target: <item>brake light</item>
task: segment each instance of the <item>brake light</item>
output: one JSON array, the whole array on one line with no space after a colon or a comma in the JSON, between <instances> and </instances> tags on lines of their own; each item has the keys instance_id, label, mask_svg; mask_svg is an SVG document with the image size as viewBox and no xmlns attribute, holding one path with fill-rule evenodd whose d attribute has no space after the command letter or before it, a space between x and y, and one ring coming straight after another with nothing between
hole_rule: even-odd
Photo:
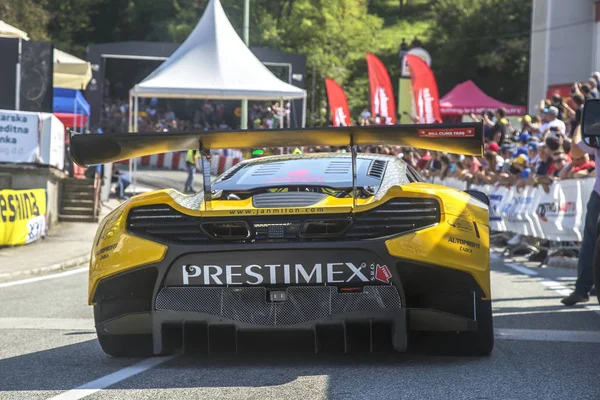
<instances>
[{"instance_id":1,"label":"brake light","mask_svg":"<svg viewBox=\"0 0 600 400\"><path fill-rule=\"evenodd\" d=\"M362 288L360 287L344 287L339 289L339 292L345 293L352 292L362 292Z\"/></svg>"}]
</instances>

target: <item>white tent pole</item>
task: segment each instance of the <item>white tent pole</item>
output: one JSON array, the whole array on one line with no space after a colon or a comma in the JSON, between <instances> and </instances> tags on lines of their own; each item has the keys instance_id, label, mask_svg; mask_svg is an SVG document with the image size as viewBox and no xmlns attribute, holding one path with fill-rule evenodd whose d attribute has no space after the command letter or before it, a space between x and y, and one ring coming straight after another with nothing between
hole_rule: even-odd
<instances>
[{"instance_id":1,"label":"white tent pole","mask_svg":"<svg viewBox=\"0 0 600 400\"><path fill-rule=\"evenodd\" d=\"M139 103L139 99L136 91L134 91L134 122L133 120L134 128L134 132L138 133L138 121ZM132 189L134 194L136 193L137 177L136 179L137 169L137 159L138 158L134 157L133 162L133 172L132 181L133 185Z\"/></svg>"},{"instance_id":2,"label":"white tent pole","mask_svg":"<svg viewBox=\"0 0 600 400\"><path fill-rule=\"evenodd\" d=\"M285 116L284 109L284 100L285 99L281 98L280 107L279 106L280 122L280 128L284 129L284 114Z\"/></svg>"},{"instance_id":3,"label":"white tent pole","mask_svg":"<svg viewBox=\"0 0 600 400\"><path fill-rule=\"evenodd\" d=\"M302 128L305 128L306 126L306 122L307 104L307 100L306 91L303 98L303 103L302 122Z\"/></svg>"},{"instance_id":4,"label":"white tent pole","mask_svg":"<svg viewBox=\"0 0 600 400\"><path fill-rule=\"evenodd\" d=\"M244 43L249 47L249 0L244 0L244 8L243 29ZM248 100L243 98L241 106L241 129L248 129Z\"/></svg>"},{"instance_id":5,"label":"white tent pole","mask_svg":"<svg viewBox=\"0 0 600 400\"><path fill-rule=\"evenodd\" d=\"M76 133L77 131L78 124L77 117L77 103L75 100L74 104L73 121L73 125L74 125L73 129Z\"/></svg>"},{"instance_id":6,"label":"white tent pole","mask_svg":"<svg viewBox=\"0 0 600 400\"><path fill-rule=\"evenodd\" d=\"M133 102L132 91L130 90L129 94L129 98L128 117L128 132L132 132L132 128L133 122L132 124L133 118Z\"/></svg>"},{"instance_id":7,"label":"white tent pole","mask_svg":"<svg viewBox=\"0 0 600 400\"><path fill-rule=\"evenodd\" d=\"M16 66L16 77L15 106L15 110L18 111L20 110L20 97L21 87L20 89L21 81L21 64L22 44L22 40L23 39L19 38L18 51L18 60Z\"/></svg>"}]
</instances>

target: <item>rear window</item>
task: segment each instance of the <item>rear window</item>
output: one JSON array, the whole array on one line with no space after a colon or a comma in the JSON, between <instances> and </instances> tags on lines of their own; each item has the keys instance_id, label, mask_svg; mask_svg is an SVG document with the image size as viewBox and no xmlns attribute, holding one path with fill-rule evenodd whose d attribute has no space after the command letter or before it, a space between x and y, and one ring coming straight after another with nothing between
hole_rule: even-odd
<instances>
[{"instance_id":1,"label":"rear window","mask_svg":"<svg viewBox=\"0 0 600 400\"><path fill-rule=\"evenodd\" d=\"M265 187L290 186L319 186L337 188L347 188L352 187L352 166L350 157L338 158L310 158L266 161L246 164L223 178L213 185L214 189L221 190L244 190ZM379 187L387 161L357 158L357 186L370 186Z\"/></svg>"}]
</instances>

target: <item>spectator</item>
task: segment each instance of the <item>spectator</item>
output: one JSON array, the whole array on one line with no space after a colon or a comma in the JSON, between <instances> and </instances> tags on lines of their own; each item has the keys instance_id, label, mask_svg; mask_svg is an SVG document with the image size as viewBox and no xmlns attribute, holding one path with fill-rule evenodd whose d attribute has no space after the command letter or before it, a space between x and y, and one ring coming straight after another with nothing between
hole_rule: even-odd
<instances>
[{"instance_id":1,"label":"spectator","mask_svg":"<svg viewBox=\"0 0 600 400\"><path fill-rule=\"evenodd\" d=\"M598 230L598 222L600 218L600 181L597 175L593 191L588 202L583 238L579 254L578 269L578 275L575 286L575 290L568 296L560 300L564 305L571 306L581 302L585 302L589 301L589 293L593 286L593 266ZM581 139L581 128L580 126L574 132L573 139L573 143L586 153L595 155L595 159L600 159L600 151L585 144Z\"/></svg>"},{"instance_id":2,"label":"spectator","mask_svg":"<svg viewBox=\"0 0 600 400\"><path fill-rule=\"evenodd\" d=\"M528 165L529 161L528 157L524 154L520 154L518 157L514 158L509 170L510 174L511 174L518 179L528 179L531 172L531 170Z\"/></svg>"},{"instance_id":3,"label":"spectator","mask_svg":"<svg viewBox=\"0 0 600 400\"><path fill-rule=\"evenodd\" d=\"M563 171L566 166L568 162L566 155L563 153L558 153L553 156L554 171L552 175L556 178L562 178Z\"/></svg>"},{"instance_id":4,"label":"spectator","mask_svg":"<svg viewBox=\"0 0 600 400\"><path fill-rule=\"evenodd\" d=\"M573 147L572 161L567 165L566 178L583 178L591 175L595 168L595 162L592 160L590 160L589 154L583 151L579 146Z\"/></svg>"},{"instance_id":5,"label":"spectator","mask_svg":"<svg viewBox=\"0 0 600 400\"><path fill-rule=\"evenodd\" d=\"M510 160L512 159L512 155L514 151L514 146L511 144L505 144L501 146L501 150L500 154L504 161L503 167L502 168L502 172L507 174L509 170L511 165Z\"/></svg>"},{"instance_id":6,"label":"spectator","mask_svg":"<svg viewBox=\"0 0 600 400\"><path fill-rule=\"evenodd\" d=\"M547 123L542 125L541 136L543 141L548 135L553 136L559 133L565 136L566 132L566 127L564 122L558 119L559 111L556 107L552 106L544 110L546 117Z\"/></svg>"},{"instance_id":7,"label":"spectator","mask_svg":"<svg viewBox=\"0 0 600 400\"><path fill-rule=\"evenodd\" d=\"M516 150L513 155L515 158L522 154L524 155L528 155L529 150L528 148L528 144L531 137L528 133L523 133L519 135L518 140L518 146L519 146Z\"/></svg>"},{"instance_id":8,"label":"spectator","mask_svg":"<svg viewBox=\"0 0 600 400\"><path fill-rule=\"evenodd\" d=\"M184 193L195 193L196 189L193 187L194 179L194 175L197 170L200 170L199 161L199 155L197 150L188 150L186 157L185 162L187 174L187 179L185 183Z\"/></svg>"},{"instance_id":9,"label":"spectator","mask_svg":"<svg viewBox=\"0 0 600 400\"><path fill-rule=\"evenodd\" d=\"M417 153L421 154L416 166L418 170L425 170L430 161L431 161L432 157L431 153L427 150L425 150Z\"/></svg>"},{"instance_id":10,"label":"spectator","mask_svg":"<svg viewBox=\"0 0 600 400\"><path fill-rule=\"evenodd\" d=\"M537 171L538 168L541 161L538 151L539 146L539 142L532 141L528 143L528 154L527 154L530 160L530 164L533 171Z\"/></svg>"},{"instance_id":11,"label":"spectator","mask_svg":"<svg viewBox=\"0 0 600 400\"><path fill-rule=\"evenodd\" d=\"M545 143L547 147L547 151L549 151L551 156L553 153L558 152L562 151L562 142L561 137L557 136L548 136L550 137L546 138Z\"/></svg>"},{"instance_id":12,"label":"spectator","mask_svg":"<svg viewBox=\"0 0 600 400\"><path fill-rule=\"evenodd\" d=\"M363 126L367 124L367 119L368 121L371 117L371 114L367 108L365 108L361 114L361 126Z\"/></svg>"},{"instance_id":13,"label":"spectator","mask_svg":"<svg viewBox=\"0 0 600 400\"><path fill-rule=\"evenodd\" d=\"M544 176L551 175L554 171L554 165L552 156L552 152L550 152L545 144L541 144L543 145L538 146L538 155L539 161L535 170L536 176Z\"/></svg>"},{"instance_id":14,"label":"spectator","mask_svg":"<svg viewBox=\"0 0 600 400\"><path fill-rule=\"evenodd\" d=\"M596 99L599 98L600 98L600 94L598 90L598 83L594 76L593 76L588 79L588 84L590 87L590 91L591 97Z\"/></svg>"},{"instance_id":15,"label":"spectator","mask_svg":"<svg viewBox=\"0 0 600 400\"><path fill-rule=\"evenodd\" d=\"M566 112L564 106L563 100L559 93L554 93L551 99L551 107L555 107L556 108L558 112L556 116L559 120L564 120L566 117Z\"/></svg>"},{"instance_id":16,"label":"spectator","mask_svg":"<svg viewBox=\"0 0 600 400\"><path fill-rule=\"evenodd\" d=\"M570 124L569 137L573 137L574 130L578 127L580 123L582 118L583 108L585 101L584 97L580 94L572 93L571 98L574 105L574 109L572 109L567 105L565 105L565 108L568 112L570 119Z\"/></svg>"},{"instance_id":17,"label":"spectator","mask_svg":"<svg viewBox=\"0 0 600 400\"><path fill-rule=\"evenodd\" d=\"M503 107L496 110L495 116L495 120L489 117L488 113L483 113L484 130L487 126L488 130L486 136L487 141L494 141L500 145L501 145L505 142L508 131L508 120L504 117L506 117L506 111ZM475 114L471 113L470 116L475 122L482 122Z\"/></svg>"},{"instance_id":18,"label":"spectator","mask_svg":"<svg viewBox=\"0 0 600 400\"><path fill-rule=\"evenodd\" d=\"M505 161L503 157L499 154L500 148L496 142L490 142L487 148L488 154L490 154L493 159L494 157L494 162L492 163L488 161L488 163L490 166L489 170L500 172L504 165Z\"/></svg>"}]
</instances>

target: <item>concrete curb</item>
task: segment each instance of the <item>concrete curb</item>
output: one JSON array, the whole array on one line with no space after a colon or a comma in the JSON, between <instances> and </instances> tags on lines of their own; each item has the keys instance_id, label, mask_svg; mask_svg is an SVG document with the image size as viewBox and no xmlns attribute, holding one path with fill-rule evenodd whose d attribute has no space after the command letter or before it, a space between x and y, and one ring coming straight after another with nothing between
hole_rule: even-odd
<instances>
[{"instance_id":1,"label":"concrete curb","mask_svg":"<svg viewBox=\"0 0 600 400\"><path fill-rule=\"evenodd\" d=\"M0 281L20 277L28 277L42 275L54 272L67 270L89 262L90 258L90 254L86 254L69 260L43 267L29 270L8 272L6 273L0 273Z\"/></svg>"}]
</instances>

